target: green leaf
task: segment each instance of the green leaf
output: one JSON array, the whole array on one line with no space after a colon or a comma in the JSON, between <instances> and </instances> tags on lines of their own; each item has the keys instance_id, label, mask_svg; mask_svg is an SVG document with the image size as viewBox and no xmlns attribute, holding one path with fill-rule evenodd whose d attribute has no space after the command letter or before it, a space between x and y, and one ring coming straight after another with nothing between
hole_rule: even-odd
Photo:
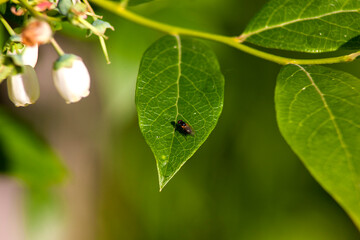
<instances>
[{"instance_id":1,"label":"green leaf","mask_svg":"<svg viewBox=\"0 0 360 240\"><path fill-rule=\"evenodd\" d=\"M72 0L59 0L57 7L58 7L60 13L65 16L67 15L70 9L73 5L73 4Z\"/></svg>"},{"instance_id":2,"label":"green leaf","mask_svg":"<svg viewBox=\"0 0 360 240\"><path fill-rule=\"evenodd\" d=\"M6 60L4 56L2 55L0 55L0 83L4 80L10 75L14 68L14 66L10 65L5 65L5 60Z\"/></svg>"},{"instance_id":3,"label":"green leaf","mask_svg":"<svg viewBox=\"0 0 360 240\"><path fill-rule=\"evenodd\" d=\"M57 156L54 153L49 146L24 124L10 116L7 112L0 108L0 165L0 169L7 174L14 176L24 181L29 186L39 188L47 187L60 182L65 176L66 172L64 167Z\"/></svg>"},{"instance_id":4,"label":"green leaf","mask_svg":"<svg viewBox=\"0 0 360 240\"><path fill-rule=\"evenodd\" d=\"M6 56L0 55L0 83L13 73L13 72L15 68L12 62L12 58L8 56Z\"/></svg>"},{"instance_id":5,"label":"green leaf","mask_svg":"<svg viewBox=\"0 0 360 240\"><path fill-rule=\"evenodd\" d=\"M129 0L128 5L129 6L133 6L149 2L150 2L155 0Z\"/></svg>"},{"instance_id":6,"label":"green leaf","mask_svg":"<svg viewBox=\"0 0 360 240\"><path fill-rule=\"evenodd\" d=\"M248 25L244 32L240 37L240 41L246 41L263 47L306 52L323 52L334 51L338 49L342 46L346 47L349 40L351 43L348 47L353 47L360 48L360 45L357 37L360 35L360 1L336 0L313 0L309 1L287 0L271 0L265 6Z\"/></svg>"},{"instance_id":7,"label":"green leaf","mask_svg":"<svg viewBox=\"0 0 360 240\"><path fill-rule=\"evenodd\" d=\"M14 67L10 65L6 65L0 64L0 83L2 83L2 81L6 79L11 74L14 69Z\"/></svg>"},{"instance_id":8,"label":"green leaf","mask_svg":"<svg viewBox=\"0 0 360 240\"><path fill-rule=\"evenodd\" d=\"M281 132L288 143L316 179L334 198L346 211L360 229L360 117L360 80L347 73L320 66L310 66L288 65L283 68L278 76L275 97L278 124Z\"/></svg>"},{"instance_id":9,"label":"green leaf","mask_svg":"<svg viewBox=\"0 0 360 240\"><path fill-rule=\"evenodd\" d=\"M142 59L136 86L136 102L140 128L148 144L155 155L159 177L160 191L183 165L196 151L207 138L214 128L217 122L223 106L224 82L215 54L208 46L197 40L175 36L165 36L153 44L145 53ZM183 120L196 131L194 135L184 134L176 124L178 120Z\"/></svg>"},{"instance_id":10,"label":"green leaf","mask_svg":"<svg viewBox=\"0 0 360 240\"><path fill-rule=\"evenodd\" d=\"M92 23L92 26L101 34L105 34L105 33L107 29L112 29L110 30L114 31L114 27L108 22L101 20L98 19L96 20ZM89 36L92 34L91 30Z\"/></svg>"},{"instance_id":11,"label":"green leaf","mask_svg":"<svg viewBox=\"0 0 360 240\"><path fill-rule=\"evenodd\" d=\"M0 12L3 16L5 14L6 10L6 3L0 3Z\"/></svg>"},{"instance_id":12,"label":"green leaf","mask_svg":"<svg viewBox=\"0 0 360 240\"><path fill-rule=\"evenodd\" d=\"M145 3L147 3L155 0L122 0L119 2L123 5L128 6L134 6L139 5Z\"/></svg>"}]
</instances>

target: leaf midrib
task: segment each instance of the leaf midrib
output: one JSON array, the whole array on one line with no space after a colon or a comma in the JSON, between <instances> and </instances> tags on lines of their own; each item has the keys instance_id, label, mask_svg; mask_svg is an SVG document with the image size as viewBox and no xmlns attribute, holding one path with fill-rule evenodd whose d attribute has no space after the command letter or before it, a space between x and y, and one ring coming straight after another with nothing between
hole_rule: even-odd
<instances>
[{"instance_id":1,"label":"leaf midrib","mask_svg":"<svg viewBox=\"0 0 360 240\"><path fill-rule=\"evenodd\" d=\"M336 131L338 138L338 139L348 158L349 160L352 156L350 152L348 151L347 146L344 141L342 134L335 119L335 117L330 108L324 96L324 95L316 84L310 73L306 71L306 69L299 65L295 65L297 66L304 72L311 83L311 84L315 89L319 95L324 106L324 107L327 111Z\"/></svg>"},{"instance_id":2,"label":"leaf midrib","mask_svg":"<svg viewBox=\"0 0 360 240\"><path fill-rule=\"evenodd\" d=\"M181 67L182 57L181 40L179 35L175 35L174 37L175 37L177 43L178 55L178 74L176 83L177 87L177 95L175 104L176 110L176 116L174 120L175 124L176 124L179 114L178 103L180 95L180 79L182 74ZM175 136L176 128L174 128L173 133L173 134L170 146L170 150L166 164L166 166L165 173L166 173L168 168L170 156L171 156L172 150L174 144L174 140ZM160 181L160 191L166 185L168 181L170 181L173 176L178 172L176 171L166 179L168 180L162 183ZM160 174L160 171L157 172ZM161 179L159 176L159 180Z\"/></svg>"},{"instance_id":3,"label":"leaf midrib","mask_svg":"<svg viewBox=\"0 0 360 240\"><path fill-rule=\"evenodd\" d=\"M349 170L351 174L351 178L353 182L354 188L357 190L356 184L355 169L351 161L352 155L348 150L348 148L344 141L342 133L336 121L336 119L329 106L326 100L324 95L321 91L317 85L309 72L303 67L299 65L295 65L300 68L300 70L304 72L316 91L319 95L324 106L329 115L329 117L334 127L339 141L342 149L344 150ZM358 199L360 198L359 191L355 191L358 197Z\"/></svg>"},{"instance_id":4,"label":"leaf midrib","mask_svg":"<svg viewBox=\"0 0 360 240\"><path fill-rule=\"evenodd\" d=\"M339 11L335 11L331 12L316 16L305 18L298 18L290 21L277 24L270 26L266 26L257 30L250 32L241 34L239 38L243 41L244 41L249 37L253 35L258 34L265 31L277 28L279 28L295 23L303 21L306 21L320 19L327 16L334 15L342 13L345 13L358 12L358 10L337 10Z\"/></svg>"}]
</instances>

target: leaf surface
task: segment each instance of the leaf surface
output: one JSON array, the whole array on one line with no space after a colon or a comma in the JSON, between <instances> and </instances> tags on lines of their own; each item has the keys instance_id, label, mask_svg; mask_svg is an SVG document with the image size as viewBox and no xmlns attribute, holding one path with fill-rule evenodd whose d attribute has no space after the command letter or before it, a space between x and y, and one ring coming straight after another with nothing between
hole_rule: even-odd
<instances>
[{"instance_id":1,"label":"leaf surface","mask_svg":"<svg viewBox=\"0 0 360 240\"><path fill-rule=\"evenodd\" d=\"M360 227L360 102L360 80L347 73L320 66L310 66L288 65L283 68L278 76L275 97L278 124L281 132L288 143L316 179L335 199L346 211L351 217L357 226Z\"/></svg>"},{"instance_id":2,"label":"leaf surface","mask_svg":"<svg viewBox=\"0 0 360 240\"><path fill-rule=\"evenodd\" d=\"M149 2L153 1L155 0L129 0L128 4L129 6L133 6Z\"/></svg>"},{"instance_id":3,"label":"leaf surface","mask_svg":"<svg viewBox=\"0 0 360 240\"><path fill-rule=\"evenodd\" d=\"M358 37L360 34L360 1L344 0L311 0L307 1L289 0L270 0L249 24L240 38L243 41L249 42L263 47L306 52L323 52L334 51L343 46L345 48L360 48L360 42Z\"/></svg>"},{"instance_id":4,"label":"leaf surface","mask_svg":"<svg viewBox=\"0 0 360 240\"><path fill-rule=\"evenodd\" d=\"M160 190L164 187L167 183L204 142L215 127L223 107L224 81L215 55L209 47L197 40L175 36L165 36L154 43L143 55L136 86L136 102L140 128L148 144L155 155L159 177ZM181 119L194 129L195 135L184 134L177 123Z\"/></svg>"}]
</instances>

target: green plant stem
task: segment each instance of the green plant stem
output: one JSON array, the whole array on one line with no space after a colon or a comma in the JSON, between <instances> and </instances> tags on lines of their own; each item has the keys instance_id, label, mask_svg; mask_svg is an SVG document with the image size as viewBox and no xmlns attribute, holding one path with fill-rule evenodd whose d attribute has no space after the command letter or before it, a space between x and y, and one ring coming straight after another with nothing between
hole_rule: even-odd
<instances>
[{"instance_id":1,"label":"green plant stem","mask_svg":"<svg viewBox=\"0 0 360 240\"><path fill-rule=\"evenodd\" d=\"M65 54L61 47L60 46L56 41L54 38L51 38L50 42L60 57L61 56Z\"/></svg>"},{"instance_id":2,"label":"green plant stem","mask_svg":"<svg viewBox=\"0 0 360 240\"><path fill-rule=\"evenodd\" d=\"M91 6L87 0L83 0L83 1L87 7L89 11L93 14L95 15L93 17L95 21L97 18L94 11Z\"/></svg>"},{"instance_id":3,"label":"green plant stem","mask_svg":"<svg viewBox=\"0 0 360 240\"><path fill-rule=\"evenodd\" d=\"M15 32L5 19L4 19L2 15L0 15L0 20L10 35L14 36L15 35L17 34Z\"/></svg>"},{"instance_id":4,"label":"green plant stem","mask_svg":"<svg viewBox=\"0 0 360 240\"><path fill-rule=\"evenodd\" d=\"M34 16L39 18L43 18L43 15L34 9L27 1L28 0L18 0L20 4L24 7Z\"/></svg>"},{"instance_id":5,"label":"green plant stem","mask_svg":"<svg viewBox=\"0 0 360 240\"><path fill-rule=\"evenodd\" d=\"M124 8L126 8L128 4L129 0L123 0L120 2L120 6Z\"/></svg>"},{"instance_id":6,"label":"green plant stem","mask_svg":"<svg viewBox=\"0 0 360 240\"><path fill-rule=\"evenodd\" d=\"M174 26L162 23L152 20L146 18L136 14L129 11L123 7L118 3L105 0L89 0L92 2L103 8L124 18L131 21L169 34L178 35L184 35L206 39L215 41L220 42L233 47L247 53L263 59L277 63L282 65L291 64L301 64L305 65L312 64L330 64L343 62L347 62L355 60L359 55L360 57L360 52L356 52L351 54L337 57L326 58L316 59L296 59L288 58L267 53L240 43L237 37L231 37L198 31Z\"/></svg>"},{"instance_id":7,"label":"green plant stem","mask_svg":"<svg viewBox=\"0 0 360 240\"><path fill-rule=\"evenodd\" d=\"M56 18L50 17L37 11L25 0L18 0L19 3L25 8L35 17L42 20L47 21L61 21L60 19Z\"/></svg>"},{"instance_id":8,"label":"green plant stem","mask_svg":"<svg viewBox=\"0 0 360 240\"><path fill-rule=\"evenodd\" d=\"M106 45L105 40L103 36L98 36L102 50L106 60L107 64L109 64L111 63L109 57L109 56ZM95 13L93 9L89 3L88 0L83 0L83 2L87 5L88 9L93 15L94 16L92 16L94 20L95 22L98 18Z\"/></svg>"},{"instance_id":9,"label":"green plant stem","mask_svg":"<svg viewBox=\"0 0 360 240\"><path fill-rule=\"evenodd\" d=\"M81 17L78 17L77 20L82 24L92 31L92 32L98 36L100 36L106 39L108 38L103 34L98 31L94 26L87 21Z\"/></svg>"},{"instance_id":10,"label":"green plant stem","mask_svg":"<svg viewBox=\"0 0 360 240\"><path fill-rule=\"evenodd\" d=\"M99 39L102 50L106 60L107 64L110 64L111 63L108 53L106 45L105 40L103 37L99 36Z\"/></svg>"}]
</instances>

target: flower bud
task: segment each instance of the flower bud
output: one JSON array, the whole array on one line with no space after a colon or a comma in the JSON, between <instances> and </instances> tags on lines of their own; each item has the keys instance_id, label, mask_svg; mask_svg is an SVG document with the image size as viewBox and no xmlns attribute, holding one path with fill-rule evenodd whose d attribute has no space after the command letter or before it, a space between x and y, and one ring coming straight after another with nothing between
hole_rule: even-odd
<instances>
[{"instance_id":1,"label":"flower bud","mask_svg":"<svg viewBox=\"0 0 360 240\"><path fill-rule=\"evenodd\" d=\"M23 73L19 73L15 75L8 77L7 82L8 94L11 101L18 107L22 106L26 106L35 102L39 97L39 86L37 76L34 69L29 66L24 66L24 70Z\"/></svg>"},{"instance_id":2,"label":"flower bud","mask_svg":"<svg viewBox=\"0 0 360 240\"><path fill-rule=\"evenodd\" d=\"M53 74L54 83L57 89L61 96L65 99L66 103L78 102L81 98L89 96L90 78L89 73L86 67L81 58L75 55L69 54L63 55L54 63Z\"/></svg>"},{"instance_id":3,"label":"flower bud","mask_svg":"<svg viewBox=\"0 0 360 240\"><path fill-rule=\"evenodd\" d=\"M41 0L43 1L39 1L35 7L34 5L34 9L37 11L43 12L44 11L53 9L55 7L55 3L45 0Z\"/></svg>"},{"instance_id":4,"label":"flower bud","mask_svg":"<svg viewBox=\"0 0 360 240\"><path fill-rule=\"evenodd\" d=\"M25 14L26 10L20 7L12 6L10 9L10 10L13 14L17 16L21 16Z\"/></svg>"},{"instance_id":5,"label":"flower bud","mask_svg":"<svg viewBox=\"0 0 360 240\"><path fill-rule=\"evenodd\" d=\"M49 42L52 37L52 31L50 26L47 22L38 20L33 20L24 28L21 35L22 37L22 41L25 45L32 46L36 45L37 44L44 44L48 42Z\"/></svg>"}]
</instances>

